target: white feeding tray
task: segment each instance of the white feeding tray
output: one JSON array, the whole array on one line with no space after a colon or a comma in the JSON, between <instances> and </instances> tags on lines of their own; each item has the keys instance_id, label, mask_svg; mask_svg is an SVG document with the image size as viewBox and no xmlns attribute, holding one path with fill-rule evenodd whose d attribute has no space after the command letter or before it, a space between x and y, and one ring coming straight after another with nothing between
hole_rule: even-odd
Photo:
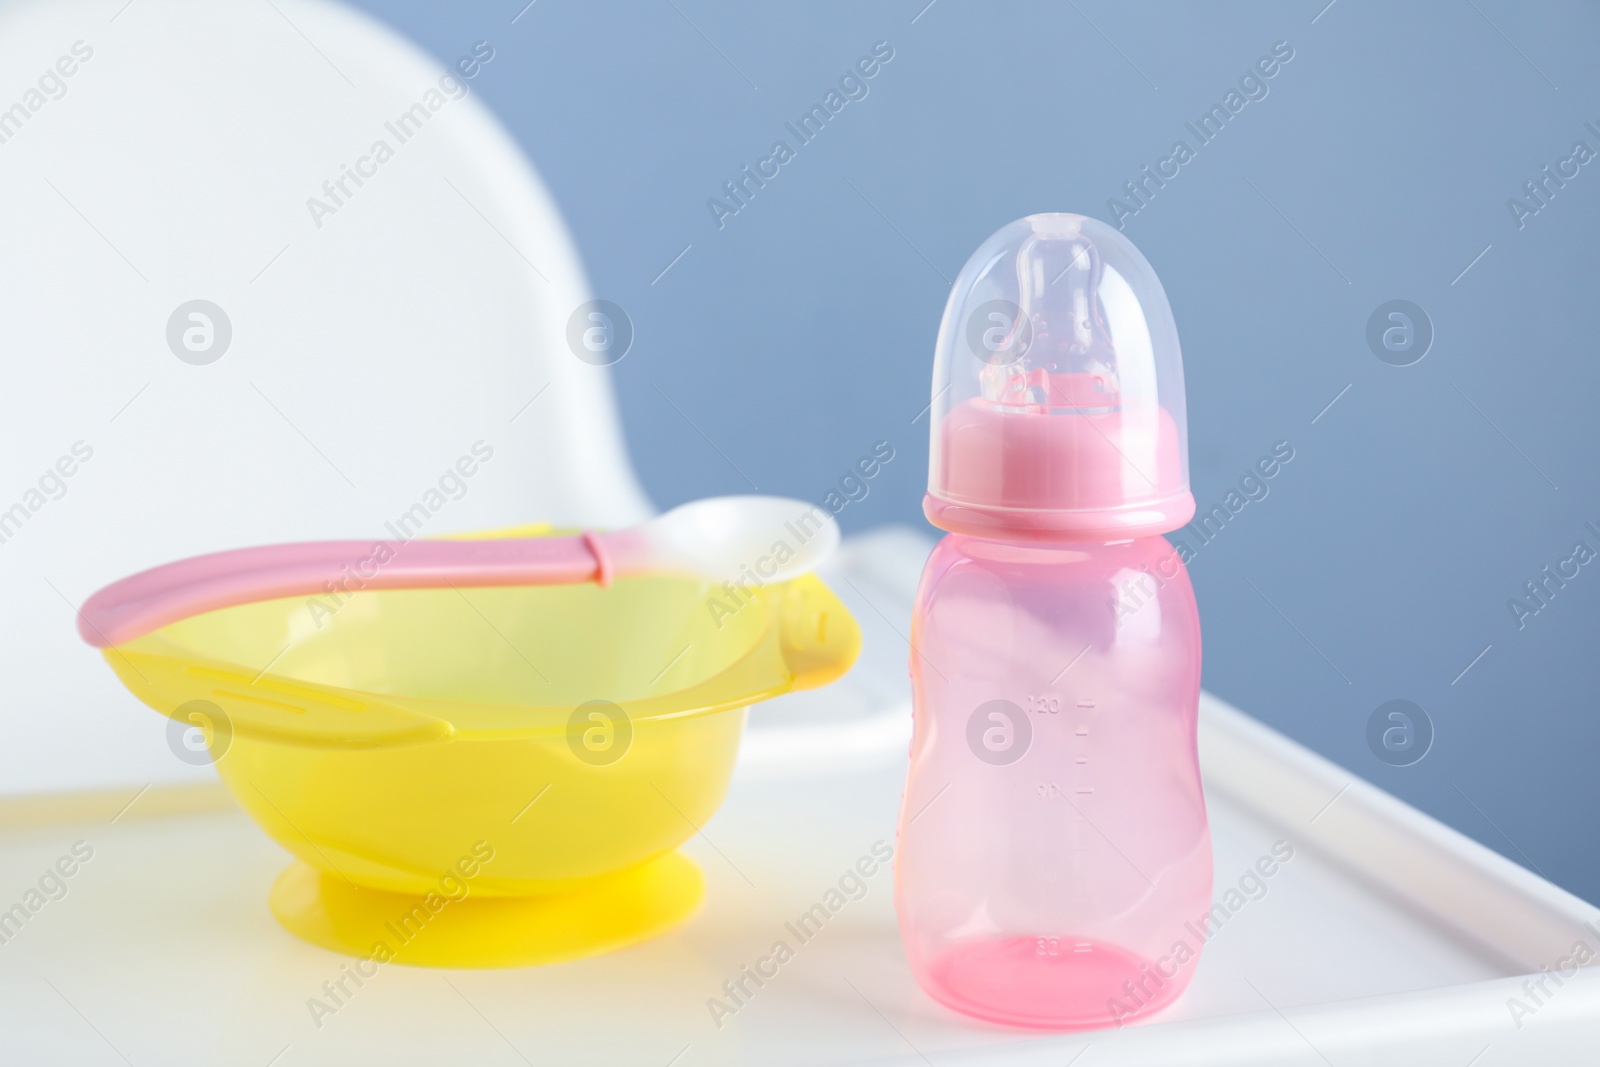
<instances>
[{"instance_id":1,"label":"white feeding tray","mask_svg":"<svg viewBox=\"0 0 1600 1067\"><path fill-rule=\"evenodd\" d=\"M903 640L912 590L929 542L904 530L852 540L828 576L863 624L867 652L841 685L753 709L749 748L722 809L686 847L707 874L706 904L687 924L649 943L608 956L540 969L448 972L388 965L356 986L342 957L307 945L280 928L267 910L267 888L289 859L215 787L163 787L7 801L0 809L0 907L39 905L15 931L0 918L0 1020L5 1062L90 1064L607 1063L680 1067L830 1063L1049 1064L1497 1065L1591 1061L1600 1042L1600 980L1594 971L1559 972L1577 944L1600 950L1600 912L1210 697L1202 697L1202 758L1215 843L1217 898L1224 908L1188 991L1173 1009L1120 1030L1053 1035L988 1026L946 1011L916 989L899 946L889 867L876 861L893 842L909 729ZM1268 878L1250 875L1275 847L1294 851Z\"/></svg>"}]
</instances>

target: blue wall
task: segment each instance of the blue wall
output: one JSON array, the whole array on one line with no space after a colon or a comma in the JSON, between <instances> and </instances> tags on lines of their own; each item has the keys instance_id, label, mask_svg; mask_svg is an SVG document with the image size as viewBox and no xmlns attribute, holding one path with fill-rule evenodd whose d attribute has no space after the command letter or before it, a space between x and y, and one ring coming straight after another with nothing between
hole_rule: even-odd
<instances>
[{"instance_id":1,"label":"blue wall","mask_svg":"<svg viewBox=\"0 0 1600 1067\"><path fill-rule=\"evenodd\" d=\"M1114 221L1111 198L1185 139L1195 156L1123 224L1165 281L1185 347L1195 497L1209 508L1279 441L1295 450L1264 499L1246 504L1191 563L1207 632L1207 688L1557 883L1600 903L1596 842L1600 562L1583 565L1540 606L1523 587L1572 556L1577 540L1600 552L1600 490L1593 408L1600 386L1594 348L1600 161L1583 165L1540 205L1522 187L1571 157L1576 140L1600 153L1600 9L1575 3L1273 4L976 3L972 0L743 4L688 0L450 4L363 2L445 63L485 39L496 55L473 84L532 155L570 221L599 293L629 311L638 340L615 372L633 457L657 504L758 488L819 500L875 441L890 441L896 458L839 517L847 529L921 520L931 346L950 280L983 237L1022 214L1066 209ZM880 40L894 55L796 157L721 226L706 205L787 130ZM1433 723L1432 749L1412 766L1387 766L1367 743L1369 717L1390 699L1414 701ZM1394 367L1368 347L1368 318L1395 298L1421 306L1435 334L1425 359ZM1280 41L1294 52L1208 145L1187 131Z\"/></svg>"}]
</instances>

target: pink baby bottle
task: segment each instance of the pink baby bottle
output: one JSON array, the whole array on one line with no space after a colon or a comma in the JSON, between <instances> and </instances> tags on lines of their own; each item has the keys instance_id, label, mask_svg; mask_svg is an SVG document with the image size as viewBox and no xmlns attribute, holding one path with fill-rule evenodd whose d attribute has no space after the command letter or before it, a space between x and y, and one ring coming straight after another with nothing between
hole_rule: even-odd
<instances>
[{"instance_id":1,"label":"pink baby bottle","mask_svg":"<svg viewBox=\"0 0 1600 1067\"><path fill-rule=\"evenodd\" d=\"M1102 222L1071 214L1041 214L1007 225L976 250L953 286L937 338L926 517L946 532L923 571L911 632L915 730L899 828L895 895L903 941L919 985L946 1007L991 1021L1042 1028L1098 1028L1146 1018L1175 999L1193 975L1211 894L1212 856L1195 741L1202 649L1196 605L1184 562L1162 535L1191 519L1181 353L1170 307L1153 269L1127 238Z\"/></svg>"}]
</instances>

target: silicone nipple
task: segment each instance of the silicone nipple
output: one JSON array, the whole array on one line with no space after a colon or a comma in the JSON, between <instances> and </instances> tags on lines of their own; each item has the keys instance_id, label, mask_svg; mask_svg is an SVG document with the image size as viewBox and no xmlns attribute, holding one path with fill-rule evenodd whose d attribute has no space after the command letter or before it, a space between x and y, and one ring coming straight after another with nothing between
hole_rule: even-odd
<instances>
[{"instance_id":1,"label":"silicone nipple","mask_svg":"<svg viewBox=\"0 0 1600 1067\"><path fill-rule=\"evenodd\" d=\"M1076 232L1033 234L1018 248L1015 264L1019 297L1015 329L1028 342L1016 362L998 365L986 375L985 397L1001 405L1024 405L1054 409L1105 409L1119 404L1115 348L1098 291L1104 268L1097 247Z\"/></svg>"}]
</instances>

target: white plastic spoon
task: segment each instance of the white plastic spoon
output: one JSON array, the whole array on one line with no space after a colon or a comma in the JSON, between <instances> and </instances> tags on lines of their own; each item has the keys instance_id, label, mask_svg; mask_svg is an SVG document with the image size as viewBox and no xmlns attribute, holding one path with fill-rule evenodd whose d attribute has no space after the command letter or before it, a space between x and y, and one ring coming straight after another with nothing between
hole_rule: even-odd
<instances>
[{"instance_id":1,"label":"white plastic spoon","mask_svg":"<svg viewBox=\"0 0 1600 1067\"><path fill-rule=\"evenodd\" d=\"M629 529L567 537L465 540L337 541L272 545L224 551L162 565L114 582L92 595L79 612L78 628L83 640L96 647L119 645L180 619L238 604L341 590L565 584L593 581L606 585L617 578L649 574L675 574L718 582L741 581L755 585L785 581L811 571L837 547L841 536L836 522L824 508L797 500L767 496L728 496L688 503Z\"/></svg>"}]
</instances>

